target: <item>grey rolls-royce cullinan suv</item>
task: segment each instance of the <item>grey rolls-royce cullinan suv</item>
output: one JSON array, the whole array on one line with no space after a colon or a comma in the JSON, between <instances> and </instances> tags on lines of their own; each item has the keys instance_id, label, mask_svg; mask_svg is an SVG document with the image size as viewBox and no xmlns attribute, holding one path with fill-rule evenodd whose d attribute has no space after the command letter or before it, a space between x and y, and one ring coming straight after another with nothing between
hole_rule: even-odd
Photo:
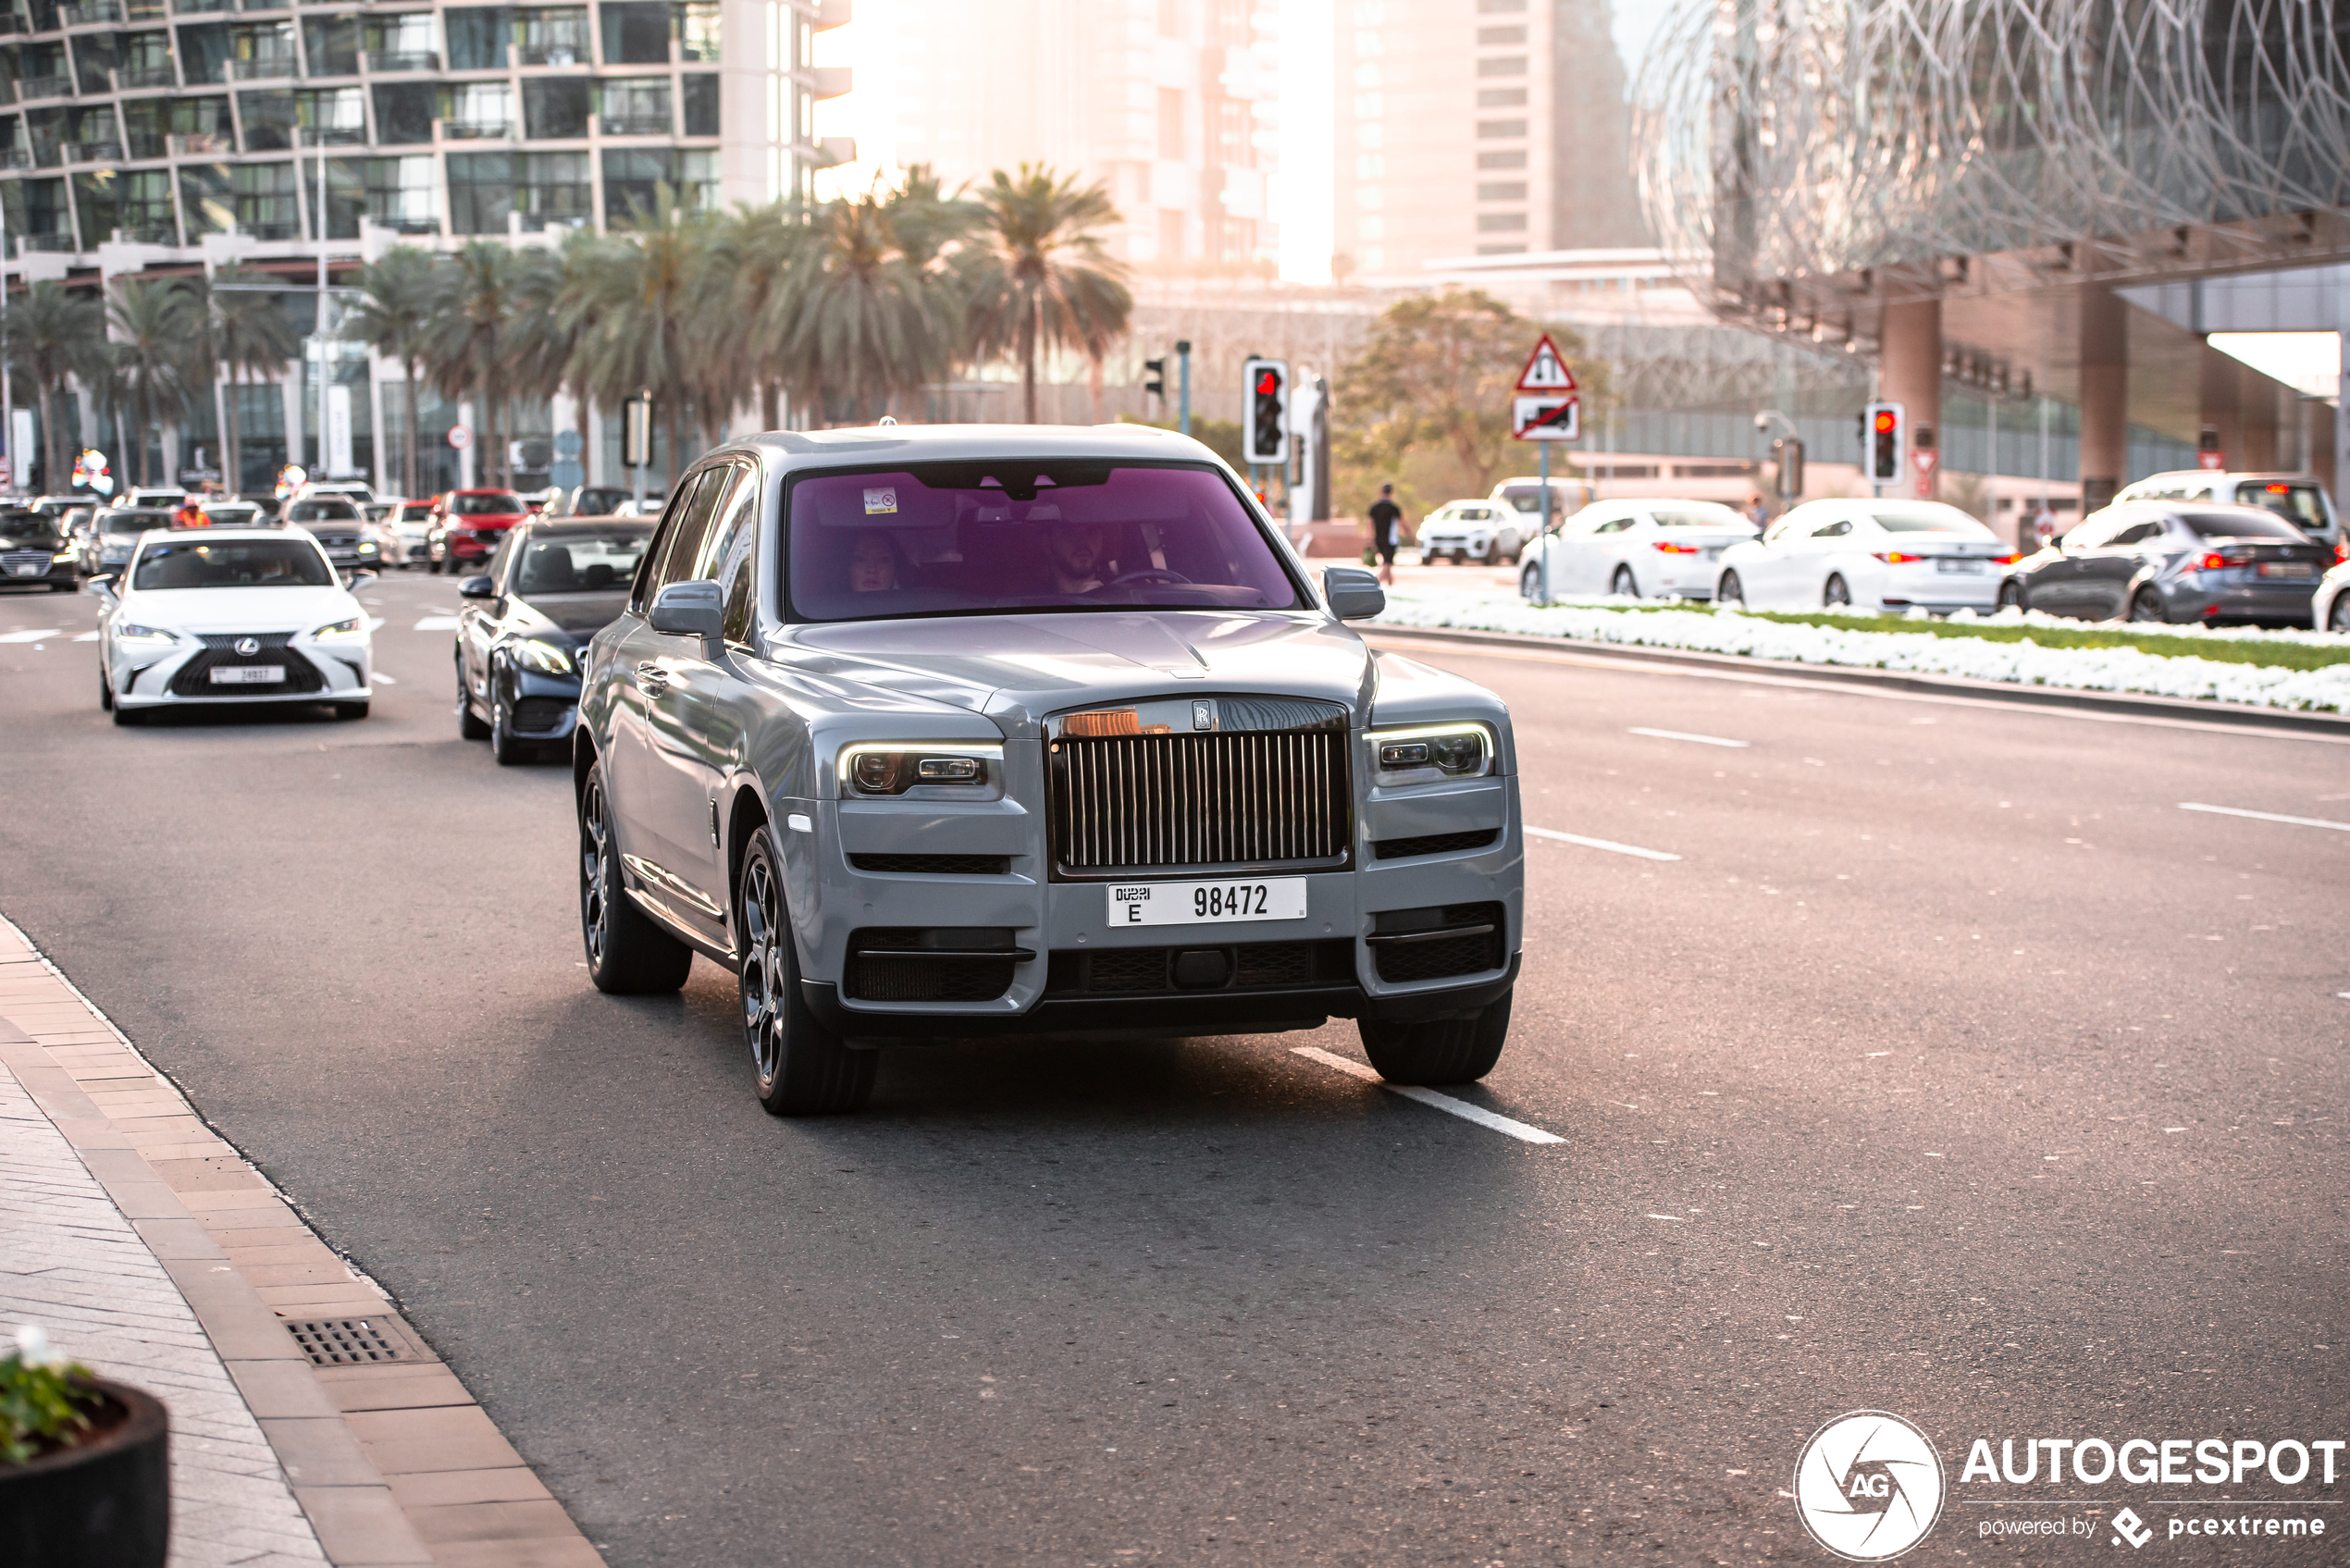
<instances>
[{"instance_id":1,"label":"grey rolls-royce cullinan suv","mask_svg":"<svg viewBox=\"0 0 2350 1568\"><path fill-rule=\"evenodd\" d=\"M1144 427L961 426L769 434L708 452L674 489L621 614L589 642L575 747L582 920L590 978L606 993L675 991L698 952L736 972L758 1098L777 1115L852 1111L869 1096L881 1044L1013 1034L1120 1039L1285 1031L1354 1017L1373 1067L1397 1083L1466 1082L1491 1069L1506 1037L1522 929L1523 855L1515 746L1504 704L1479 686L1364 643L1344 623L1383 607L1375 577L1332 566L1317 586L1231 472L1195 441Z\"/></svg>"}]
</instances>

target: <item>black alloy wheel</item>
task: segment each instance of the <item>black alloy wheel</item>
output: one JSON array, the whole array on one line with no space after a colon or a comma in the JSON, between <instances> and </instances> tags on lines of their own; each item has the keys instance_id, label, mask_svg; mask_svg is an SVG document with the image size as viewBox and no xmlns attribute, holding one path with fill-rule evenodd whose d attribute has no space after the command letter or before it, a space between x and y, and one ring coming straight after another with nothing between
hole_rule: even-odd
<instances>
[{"instance_id":1,"label":"black alloy wheel","mask_svg":"<svg viewBox=\"0 0 2350 1568\"><path fill-rule=\"evenodd\" d=\"M490 727L480 720L473 708L465 679L463 654L459 653L454 656L456 677L456 704L460 738L474 741L490 738Z\"/></svg>"},{"instance_id":2,"label":"black alloy wheel","mask_svg":"<svg viewBox=\"0 0 2350 1568\"><path fill-rule=\"evenodd\" d=\"M2001 610L2014 609L2020 611L2024 608L2023 593L2021 584L2012 578L2001 583L1998 595L1997 607Z\"/></svg>"},{"instance_id":3,"label":"black alloy wheel","mask_svg":"<svg viewBox=\"0 0 2350 1568\"><path fill-rule=\"evenodd\" d=\"M1640 597L1636 579L1628 565L1619 565L1614 572L1611 583L1611 592L1617 597L1636 599Z\"/></svg>"},{"instance_id":4,"label":"black alloy wheel","mask_svg":"<svg viewBox=\"0 0 2350 1568\"><path fill-rule=\"evenodd\" d=\"M2128 619L2134 623L2168 623L2170 618L2156 589L2149 586L2141 588L2132 599Z\"/></svg>"},{"instance_id":5,"label":"black alloy wheel","mask_svg":"<svg viewBox=\"0 0 2350 1568\"><path fill-rule=\"evenodd\" d=\"M1406 1023L1358 1020L1358 1032L1370 1063L1387 1082L1408 1085L1443 1086L1476 1081L1492 1070L1506 1042L1514 991L1468 1017Z\"/></svg>"},{"instance_id":6,"label":"black alloy wheel","mask_svg":"<svg viewBox=\"0 0 2350 1568\"><path fill-rule=\"evenodd\" d=\"M1830 610L1850 607L1851 596L1848 586L1840 574L1832 574L1827 580L1824 591L1824 607Z\"/></svg>"},{"instance_id":7,"label":"black alloy wheel","mask_svg":"<svg viewBox=\"0 0 2350 1568\"><path fill-rule=\"evenodd\" d=\"M2328 629L2337 633L2350 633L2350 586L2338 593L2332 604L2328 620Z\"/></svg>"},{"instance_id":8,"label":"black alloy wheel","mask_svg":"<svg viewBox=\"0 0 2350 1568\"><path fill-rule=\"evenodd\" d=\"M1742 583L1737 572L1733 570L1723 574L1716 586L1715 599L1716 605L1744 609Z\"/></svg>"},{"instance_id":9,"label":"black alloy wheel","mask_svg":"<svg viewBox=\"0 0 2350 1568\"><path fill-rule=\"evenodd\" d=\"M746 1041L751 1054L757 1096L763 1108L776 1116L828 1115L857 1111L870 1099L879 1060L879 1051L853 1049L821 1025L802 996L799 969L777 869L763 825L745 852L736 904L741 955L740 993Z\"/></svg>"},{"instance_id":10,"label":"black alloy wheel","mask_svg":"<svg viewBox=\"0 0 2350 1568\"><path fill-rule=\"evenodd\" d=\"M694 952L635 906L622 887L618 852L612 834L601 760L593 765L579 797L580 904L584 944L591 982L600 990L611 994L654 994L673 993L683 987L690 970Z\"/></svg>"}]
</instances>

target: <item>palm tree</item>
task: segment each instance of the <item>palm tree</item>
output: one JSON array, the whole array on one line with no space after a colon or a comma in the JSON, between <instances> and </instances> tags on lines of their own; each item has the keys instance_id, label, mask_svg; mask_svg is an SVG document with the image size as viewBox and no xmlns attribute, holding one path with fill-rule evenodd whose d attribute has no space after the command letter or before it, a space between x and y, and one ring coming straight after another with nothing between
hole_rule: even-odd
<instances>
[{"instance_id":1,"label":"palm tree","mask_svg":"<svg viewBox=\"0 0 2350 1568\"><path fill-rule=\"evenodd\" d=\"M850 420L858 422L887 411L890 399L942 374L954 355L956 302L941 273L918 265L905 252L893 228L884 197L872 193L832 205L822 222L817 243L806 250L785 348L803 371L816 399L844 399Z\"/></svg>"},{"instance_id":2,"label":"palm tree","mask_svg":"<svg viewBox=\"0 0 2350 1568\"><path fill-rule=\"evenodd\" d=\"M61 490L70 465L62 463L58 426L53 415L53 399L63 396L69 377L93 366L93 350L102 348L105 331L103 312L96 300L50 282L33 284L20 302L11 306L9 349L14 369L34 382L43 440L43 483L48 489Z\"/></svg>"},{"instance_id":3,"label":"palm tree","mask_svg":"<svg viewBox=\"0 0 2350 1568\"><path fill-rule=\"evenodd\" d=\"M812 234L803 208L779 202L758 207L742 206L710 227L696 272L697 352L710 370L713 389L733 389L730 403L755 392L763 429L776 429L782 425L781 393L786 385L805 379L787 350L791 319L797 311L800 260Z\"/></svg>"},{"instance_id":4,"label":"palm tree","mask_svg":"<svg viewBox=\"0 0 2350 1568\"><path fill-rule=\"evenodd\" d=\"M148 432L183 417L191 390L187 373L190 297L179 280L146 280L126 278L117 281L107 302L117 411L129 421L123 437L136 449L139 484L149 484Z\"/></svg>"},{"instance_id":5,"label":"palm tree","mask_svg":"<svg viewBox=\"0 0 2350 1568\"><path fill-rule=\"evenodd\" d=\"M229 377L225 427L221 433L224 480L232 492L242 488L240 393L249 375L266 383L277 380L300 347L296 334L275 295L258 288L269 280L238 265L220 267L207 281L194 282L190 319L196 328L192 349L201 384L212 386L224 368Z\"/></svg>"},{"instance_id":6,"label":"palm tree","mask_svg":"<svg viewBox=\"0 0 2350 1568\"><path fill-rule=\"evenodd\" d=\"M440 288L436 259L417 247L402 245L389 249L379 260L363 268L358 280L365 296L352 306L348 318L350 328L379 354L401 362L404 374L406 441L403 456L403 494L413 498L418 494L419 369Z\"/></svg>"},{"instance_id":7,"label":"palm tree","mask_svg":"<svg viewBox=\"0 0 2350 1568\"><path fill-rule=\"evenodd\" d=\"M517 288L524 261L501 242L478 240L467 243L440 275L440 288L430 325L423 340L425 364L443 395L453 399L470 396L475 403L483 462L476 474L484 484L495 483L506 472L505 451L499 438L501 401L513 384L505 360L512 344L511 319L518 302Z\"/></svg>"},{"instance_id":8,"label":"palm tree","mask_svg":"<svg viewBox=\"0 0 2350 1568\"><path fill-rule=\"evenodd\" d=\"M1096 361L1126 332L1133 300L1123 280L1128 269L1104 250L1097 229L1120 220L1104 185L1080 190L1073 176L1058 178L1046 167L1022 163L1016 177L998 169L976 199L985 215L974 238L978 252L968 322L972 350L981 354L1013 353L1021 364L1025 419L1035 423L1038 363L1043 352L1074 347Z\"/></svg>"},{"instance_id":9,"label":"palm tree","mask_svg":"<svg viewBox=\"0 0 2350 1568\"><path fill-rule=\"evenodd\" d=\"M684 469L683 419L694 408L699 383L694 356L699 323L695 307L699 249L709 234L711 219L677 205L673 191L662 184L651 211L638 209L613 242L583 254L584 266L569 291L570 308L584 327L578 348L580 377L604 407L612 408L642 390L650 392L665 421L673 478Z\"/></svg>"}]
</instances>

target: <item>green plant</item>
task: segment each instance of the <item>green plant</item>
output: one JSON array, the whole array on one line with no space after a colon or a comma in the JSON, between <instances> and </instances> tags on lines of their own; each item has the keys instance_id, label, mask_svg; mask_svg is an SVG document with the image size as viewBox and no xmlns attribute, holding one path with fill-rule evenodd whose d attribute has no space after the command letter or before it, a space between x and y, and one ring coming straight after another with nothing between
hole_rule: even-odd
<instances>
[{"instance_id":1,"label":"green plant","mask_svg":"<svg viewBox=\"0 0 2350 1568\"><path fill-rule=\"evenodd\" d=\"M91 1426L91 1414L99 1407L104 1398L92 1384L89 1369L73 1364L35 1359L30 1363L20 1352L0 1360L0 1463L24 1463L68 1444Z\"/></svg>"}]
</instances>

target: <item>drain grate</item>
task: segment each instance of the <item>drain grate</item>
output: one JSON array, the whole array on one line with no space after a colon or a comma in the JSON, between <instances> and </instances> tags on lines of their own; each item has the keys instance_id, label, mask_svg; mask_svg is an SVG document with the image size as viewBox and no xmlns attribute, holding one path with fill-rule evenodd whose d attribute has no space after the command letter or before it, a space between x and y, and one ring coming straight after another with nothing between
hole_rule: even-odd
<instances>
[{"instance_id":1,"label":"drain grate","mask_svg":"<svg viewBox=\"0 0 2350 1568\"><path fill-rule=\"evenodd\" d=\"M414 1359L398 1330L381 1320L354 1317L287 1321L284 1325L315 1365L356 1365Z\"/></svg>"}]
</instances>

